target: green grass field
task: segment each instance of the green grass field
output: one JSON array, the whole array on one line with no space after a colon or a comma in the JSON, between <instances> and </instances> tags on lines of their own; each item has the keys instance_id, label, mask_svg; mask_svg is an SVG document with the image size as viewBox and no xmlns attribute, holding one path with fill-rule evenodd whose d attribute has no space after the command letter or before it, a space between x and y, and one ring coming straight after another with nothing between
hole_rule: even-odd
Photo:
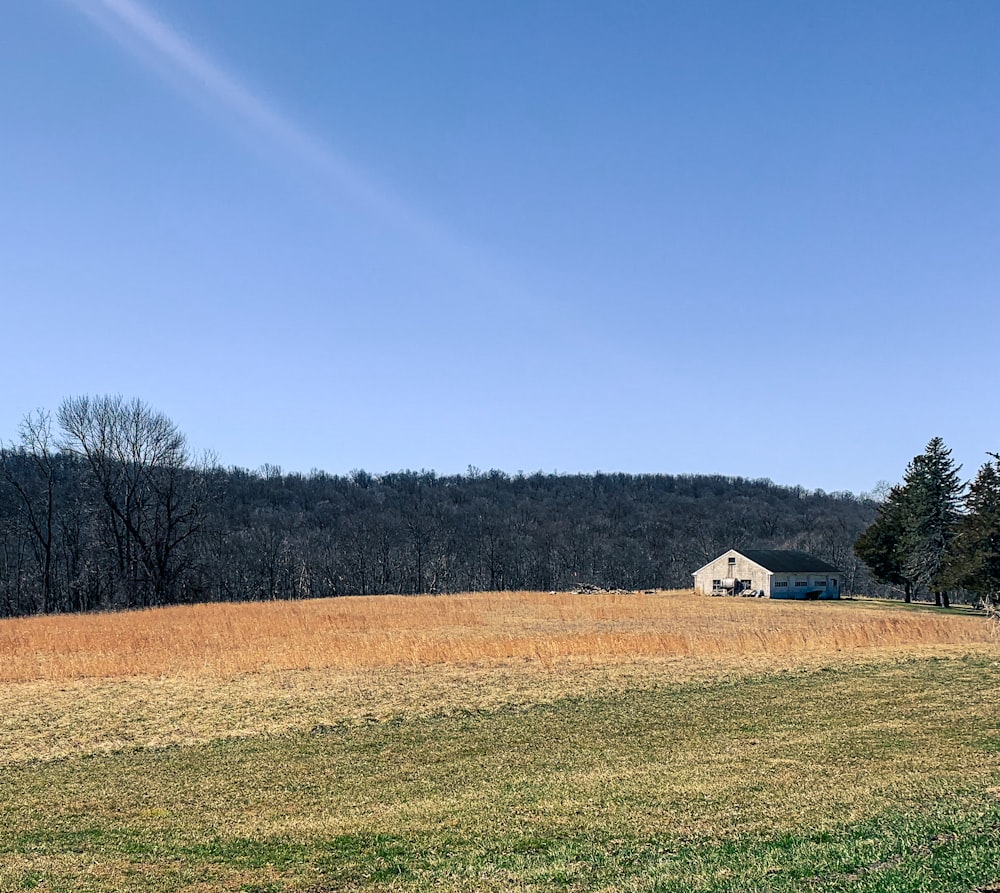
<instances>
[{"instance_id":1,"label":"green grass field","mask_svg":"<svg viewBox=\"0 0 1000 893\"><path fill-rule=\"evenodd\" d=\"M505 891L973 891L1000 890L1000 667L983 653L961 657L916 657L676 684L661 675L625 691L582 694L546 702L317 725L309 730L6 764L0 771L0 890L300 891L366 890Z\"/></svg>"}]
</instances>

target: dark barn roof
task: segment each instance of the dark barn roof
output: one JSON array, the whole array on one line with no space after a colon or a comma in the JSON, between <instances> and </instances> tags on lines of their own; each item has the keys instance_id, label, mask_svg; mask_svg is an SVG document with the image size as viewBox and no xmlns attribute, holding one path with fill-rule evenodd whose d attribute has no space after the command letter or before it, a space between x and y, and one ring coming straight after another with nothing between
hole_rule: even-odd
<instances>
[{"instance_id":1,"label":"dark barn roof","mask_svg":"<svg viewBox=\"0 0 1000 893\"><path fill-rule=\"evenodd\" d=\"M786 573L807 572L834 573L840 573L839 569L832 565L807 553L793 550L768 550L734 550L746 558L760 565L771 572Z\"/></svg>"}]
</instances>

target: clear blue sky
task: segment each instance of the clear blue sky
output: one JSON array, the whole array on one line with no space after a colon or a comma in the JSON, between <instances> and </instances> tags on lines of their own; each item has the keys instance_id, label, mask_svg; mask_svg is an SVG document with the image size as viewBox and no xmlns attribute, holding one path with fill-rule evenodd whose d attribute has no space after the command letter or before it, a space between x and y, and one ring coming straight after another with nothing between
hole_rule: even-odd
<instances>
[{"instance_id":1,"label":"clear blue sky","mask_svg":"<svg viewBox=\"0 0 1000 893\"><path fill-rule=\"evenodd\" d=\"M1000 441L996 400L1000 270L1000 2L831 2L350 0L5 0L0 51L0 268L4 336L0 359L0 439L13 440L23 414L80 393L138 396L176 421L196 449L213 449L224 465L278 464L287 470L483 469L722 473L857 493L898 477L931 437L942 436L969 477Z\"/></svg>"}]
</instances>

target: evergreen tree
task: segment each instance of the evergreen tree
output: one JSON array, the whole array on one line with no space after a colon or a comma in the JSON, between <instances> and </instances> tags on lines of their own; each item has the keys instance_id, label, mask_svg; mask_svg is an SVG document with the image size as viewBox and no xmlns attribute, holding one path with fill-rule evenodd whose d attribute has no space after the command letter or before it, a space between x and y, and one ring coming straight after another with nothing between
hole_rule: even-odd
<instances>
[{"instance_id":1,"label":"evergreen tree","mask_svg":"<svg viewBox=\"0 0 1000 893\"><path fill-rule=\"evenodd\" d=\"M854 553L869 569L877 582L904 587L904 602L911 602L913 582L904 570L904 543L906 531L906 493L898 486L890 489L884 501L879 507L876 519L858 538L854 544Z\"/></svg>"},{"instance_id":2,"label":"evergreen tree","mask_svg":"<svg viewBox=\"0 0 1000 893\"><path fill-rule=\"evenodd\" d=\"M950 607L946 588L953 581L954 558L954 544L965 486L961 481L950 451L938 436L928 443L924 453L911 460L904 475L904 530L902 556L902 567L906 576L934 592L936 604Z\"/></svg>"},{"instance_id":3,"label":"evergreen tree","mask_svg":"<svg viewBox=\"0 0 1000 893\"><path fill-rule=\"evenodd\" d=\"M961 584L984 598L988 604L1000 604L1000 456L992 453L993 459L982 466L970 487L965 502L966 513L960 522L957 536L958 556Z\"/></svg>"}]
</instances>

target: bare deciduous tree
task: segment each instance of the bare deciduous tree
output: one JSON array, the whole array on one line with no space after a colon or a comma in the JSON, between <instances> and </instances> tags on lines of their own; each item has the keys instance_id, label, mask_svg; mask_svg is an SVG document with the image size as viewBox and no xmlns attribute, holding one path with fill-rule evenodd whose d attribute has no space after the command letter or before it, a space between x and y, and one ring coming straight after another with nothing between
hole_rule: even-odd
<instances>
[{"instance_id":1,"label":"bare deciduous tree","mask_svg":"<svg viewBox=\"0 0 1000 893\"><path fill-rule=\"evenodd\" d=\"M58 421L63 430L62 449L84 460L105 509L104 524L113 547L119 578L129 606L168 601L184 564L180 547L199 527L198 501L190 491L190 476L185 474L189 461L185 437L171 420L139 400L125 401L121 396L81 397L67 398L58 409Z\"/></svg>"}]
</instances>

